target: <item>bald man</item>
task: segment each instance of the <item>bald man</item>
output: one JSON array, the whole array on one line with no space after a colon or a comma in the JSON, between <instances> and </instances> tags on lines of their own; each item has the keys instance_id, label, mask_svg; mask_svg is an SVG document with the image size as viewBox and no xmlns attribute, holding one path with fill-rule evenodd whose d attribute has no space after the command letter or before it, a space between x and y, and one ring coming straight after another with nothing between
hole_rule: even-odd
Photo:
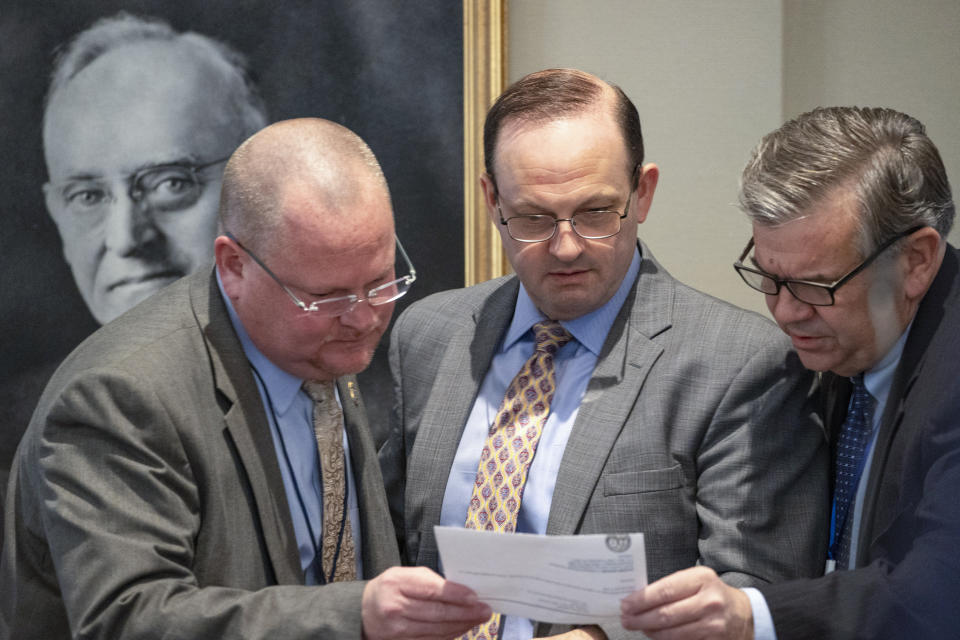
<instances>
[{"instance_id":1,"label":"bald man","mask_svg":"<svg viewBox=\"0 0 960 640\"><path fill-rule=\"evenodd\" d=\"M100 20L70 41L56 61L44 111L43 144L49 180L44 186L45 204L62 237L64 253L78 288L96 321L105 324L158 290L210 262L223 166L235 147L267 123L264 105L248 77L243 56L222 43L197 33L178 33L162 21L120 13Z\"/></svg>"},{"instance_id":2,"label":"bald man","mask_svg":"<svg viewBox=\"0 0 960 640\"><path fill-rule=\"evenodd\" d=\"M0 561L0 638L329 638L451 637L482 621L491 612L469 591L424 568L400 568L384 490L354 375L367 365L391 315L394 301L405 293L416 276L395 234L389 193L378 163L361 139L338 124L313 119L282 122L261 131L239 147L225 169L214 269L185 278L94 334L66 360L48 385L15 458L6 505L5 544Z\"/></svg>"}]
</instances>

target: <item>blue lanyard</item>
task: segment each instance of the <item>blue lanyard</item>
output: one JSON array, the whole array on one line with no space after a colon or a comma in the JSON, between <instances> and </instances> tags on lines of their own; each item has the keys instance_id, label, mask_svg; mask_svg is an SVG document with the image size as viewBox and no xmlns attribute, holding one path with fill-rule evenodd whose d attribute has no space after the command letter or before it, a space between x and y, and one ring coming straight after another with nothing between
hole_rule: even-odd
<instances>
[{"instance_id":1,"label":"blue lanyard","mask_svg":"<svg viewBox=\"0 0 960 640\"><path fill-rule=\"evenodd\" d=\"M257 368L248 361L263 390L267 400L271 425L277 432L284 460L292 481L300 511L307 526L309 537L314 554L311 565L319 579L321 586L334 581L345 529L345 524L349 509L349 482L347 476L347 465L344 463L344 508L340 523L334 555L329 576L324 574L322 564L322 558L318 544L318 538L312 526L299 485L298 480L289 457L282 431L279 427L277 420L275 408L269 390Z\"/></svg>"}]
</instances>

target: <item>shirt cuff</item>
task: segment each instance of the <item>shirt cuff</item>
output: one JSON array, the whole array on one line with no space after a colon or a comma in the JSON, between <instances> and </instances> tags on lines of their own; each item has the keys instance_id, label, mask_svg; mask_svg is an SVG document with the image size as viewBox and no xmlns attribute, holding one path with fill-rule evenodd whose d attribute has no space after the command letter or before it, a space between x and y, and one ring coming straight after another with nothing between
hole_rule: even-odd
<instances>
[{"instance_id":1,"label":"shirt cuff","mask_svg":"<svg viewBox=\"0 0 960 640\"><path fill-rule=\"evenodd\" d=\"M753 617L754 635L754 640L776 640L776 635L770 611L766 602L763 596L757 589L748 587L740 589L747 595L750 602Z\"/></svg>"}]
</instances>

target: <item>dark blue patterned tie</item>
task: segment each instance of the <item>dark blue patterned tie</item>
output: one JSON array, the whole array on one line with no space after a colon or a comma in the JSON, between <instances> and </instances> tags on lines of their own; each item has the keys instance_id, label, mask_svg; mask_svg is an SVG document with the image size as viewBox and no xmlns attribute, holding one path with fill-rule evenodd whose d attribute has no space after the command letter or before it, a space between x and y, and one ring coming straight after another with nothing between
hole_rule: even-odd
<instances>
[{"instance_id":1,"label":"dark blue patterned tie","mask_svg":"<svg viewBox=\"0 0 960 640\"><path fill-rule=\"evenodd\" d=\"M864 462L864 458L872 427L873 401L863 382L863 374L852 377L853 387L852 400L846 419L842 425L837 447L835 486L835 524L837 528L836 563L837 569L844 569L848 568L853 518L853 505Z\"/></svg>"}]
</instances>

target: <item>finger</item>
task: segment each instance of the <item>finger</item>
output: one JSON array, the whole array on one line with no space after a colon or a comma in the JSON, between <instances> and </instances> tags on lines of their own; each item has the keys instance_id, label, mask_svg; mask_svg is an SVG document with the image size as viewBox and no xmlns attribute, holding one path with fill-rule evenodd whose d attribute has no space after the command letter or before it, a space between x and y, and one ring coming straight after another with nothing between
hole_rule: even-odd
<instances>
[{"instance_id":1,"label":"finger","mask_svg":"<svg viewBox=\"0 0 960 640\"><path fill-rule=\"evenodd\" d=\"M438 601L460 604L476 602L477 597L474 591L465 585L446 580L440 575L425 567L407 567L387 570L393 572L389 577L398 580L399 591L405 596L412 599Z\"/></svg>"},{"instance_id":2,"label":"finger","mask_svg":"<svg viewBox=\"0 0 960 640\"><path fill-rule=\"evenodd\" d=\"M717 631L710 623L703 621L698 621L659 631L645 631L646 635L652 640L687 640L694 638L705 640L712 638L723 638L723 635L717 635Z\"/></svg>"},{"instance_id":3,"label":"finger","mask_svg":"<svg viewBox=\"0 0 960 640\"><path fill-rule=\"evenodd\" d=\"M491 608L478 600L462 604L431 600L409 599L405 614L407 618L419 622L432 622L446 620L460 622L470 622L471 627L488 619L492 614Z\"/></svg>"},{"instance_id":4,"label":"finger","mask_svg":"<svg viewBox=\"0 0 960 640\"><path fill-rule=\"evenodd\" d=\"M726 617L727 602L721 589L705 588L684 599L676 600L636 615L623 614L621 622L625 628L652 631L680 628L692 624L703 625L709 622L722 624Z\"/></svg>"},{"instance_id":5,"label":"finger","mask_svg":"<svg viewBox=\"0 0 960 640\"><path fill-rule=\"evenodd\" d=\"M627 596L621 600L621 613L629 615L637 615L673 602L691 597L708 584L717 578L716 573L706 567L696 567L683 570L667 576Z\"/></svg>"},{"instance_id":6,"label":"finger","mask_svg":"<svg viewBox=\"0 0 960 640\"><path fill-rule=\"evenodd\" d=\"M408 621L404 628L404 632L395 634L392 638L441 638L446 639L459 637L478 625L486 621L486 618L479 622L471 623L460 621L439 621L427 623Z\"/></svg>"}]
</instances>

